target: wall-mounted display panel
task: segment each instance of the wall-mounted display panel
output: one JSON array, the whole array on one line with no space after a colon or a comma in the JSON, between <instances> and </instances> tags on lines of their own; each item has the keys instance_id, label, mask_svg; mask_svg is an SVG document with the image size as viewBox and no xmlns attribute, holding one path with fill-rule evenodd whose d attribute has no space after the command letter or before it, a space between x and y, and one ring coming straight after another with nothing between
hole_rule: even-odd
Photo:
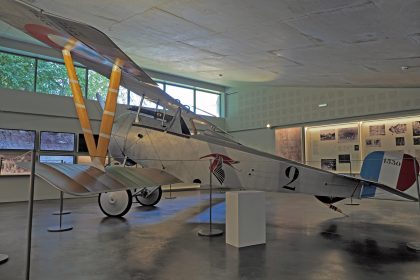
<instances>
[{"instance_id":1,"label":"wall-mounted display panel","mask_svg":"<svg viewBox=\"0 0 420 280\"><path fill-rule=\"evenodd\" d=\"M403 151L414 156L419 148L416 144L417 140L416 139L417 134L420 135L420 116L415 116L411 117L387 119L373 121L365 121L361 123L362 136L365 140L362 142L364 154L362 155L365 156L371 152L376 151ZM377 134L372 134L372 127Z\"/></svg>"},{"instance_id":2,"label":"wall-mounted display panel","mask_svg":"<svg viewBox=\"0 0 420 280\"><path fill-rule=\"evenodd\" d=\"M340 173L359 173L364 158L373 151L402 151L416 157L420 160L420 116L409 117L393 118L360 122L356 123L335 124L317 127L306 127L306 139L305 144L306 152L305 156L306 162L309 165L334 171L333 159L336 159L336 171Z\"/></svg>"},{"instance_id":3,"label":"wall-mounted display panel","mask_svg":"<svg viewBox=\"0 0 420 280\"><path fill-rule=\"evenodd\" d=\"M293 127L291 128L280 128L275 130L275 139L276 153L278 156L302 163L302 127Z\"/></svg>"},{"instance_id":4,"label":"wall-mounted display panel","mask_svg":"<svg viewBox=\"0 0 420 280\"><path fill-rule=\"evenodd\" d=\"M9 152L0 152L0 176L11 175L29 175L30 171L26 169L24 169L18 166L17 163L22 162L31 162L31 153Z\"/></svg>"},{"instance_id":5,"label":"wall-mounted display panel","mask_svg":"<svg viewBox=\"0 0 420 280\"><path fill-rule=\"evenodd\" d=\"M44 163L61 163L74 164L74 156L68 155L40 155L39 160L39 162Z\"/></svg>"},{"instance_id":6,"label":"wall-mounted display panel","mask_svg":"<svg viewBox=\"0 0 420 280\"><path fill-rule=\"evenodd\" d=\"M73 152L75 149L75 134L73 133L57 132L41 131L40 134L40 150L43 151L64 151Z\"/></svg>"},{"instance_id":7,"label":"wall-mounted display panel","mask_svg":"<svg viewBox=\"0 0 420 280\"><path fill-rule=\"evenodd\" d=\"M9 129L0 129L0 150L33 150L35 146L35 131L31 130Z\"/></svg>"},{"instance_id":8,"label":"wall-mounted display panel","mask_svg":"<svg viewBox=\"0 0 420 280\"><path fill-rule=\"evenodd\" d=\"M360 123L356 122L349 123L314 127L305 127L305 160L306 164L312 166L326 170L341 173L356 173L360 171L361 156L361 152L359 148L360 142Z\"/></svg>"}]
</instances>

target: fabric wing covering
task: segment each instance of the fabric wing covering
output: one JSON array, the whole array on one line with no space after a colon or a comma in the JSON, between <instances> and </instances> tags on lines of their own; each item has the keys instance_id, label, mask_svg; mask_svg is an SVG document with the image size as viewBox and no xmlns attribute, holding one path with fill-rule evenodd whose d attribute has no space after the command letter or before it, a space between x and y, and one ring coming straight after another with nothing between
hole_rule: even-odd
<instances>
[{"instance_id":1,"label":"fabric wing covering","mask_svg":"<svg viewBox=\"0 0 420 280\"><path fill-rule=\"evenodd\" d=\"M168 173L159 169L149 168L136 168L116 166L107 167L105 172L89 165L75 164L49 163L48 164L36 163L36 175L45 180L51 185L68 194L80 196L96 194L106 192L110 192L134 188L151 187L169 184L181 183L182 181Z\"/></svg>"}]
</instances>

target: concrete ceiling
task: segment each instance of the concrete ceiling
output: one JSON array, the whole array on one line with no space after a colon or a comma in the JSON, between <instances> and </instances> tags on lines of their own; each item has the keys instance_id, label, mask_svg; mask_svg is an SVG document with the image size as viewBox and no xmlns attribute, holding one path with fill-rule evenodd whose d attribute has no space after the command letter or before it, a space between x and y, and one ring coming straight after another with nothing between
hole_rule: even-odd
<instances>
[{"instance_id":1,"label":"concrete ceiling","mask_svg":"<svg viewBox=\"0 0 420 280\"><path fill-rule=\"evenodd\" d=\"M30 2L47 11L93 25L107 34L130 56L142 67L149 69L229 86L245 83L256 83L266 85L297 86L392 87L420 87L420 1L409 0L399 1L387 0L234 0L90 0L35 0ZM0 24L0 36L21 40L31 40L4 24ZM410 66L404 72L401 66Z\"/></svg>"}]
</instances>

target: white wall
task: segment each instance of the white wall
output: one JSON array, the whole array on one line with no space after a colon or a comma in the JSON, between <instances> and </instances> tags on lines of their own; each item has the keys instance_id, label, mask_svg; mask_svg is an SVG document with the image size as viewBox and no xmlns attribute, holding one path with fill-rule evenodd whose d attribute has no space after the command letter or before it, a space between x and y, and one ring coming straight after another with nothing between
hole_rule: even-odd
<instances>
[{"instance_id":1,"label":"white wall","mask_svg":"<svg viewBox=\"0 0 420 280\"><path fill-rule=\"evenodd\" d=\"M229 131L262 128L268 123L274 126L292 126L296 124L313 123L329 120L338 120L361 116L378 115L395 112L420 111L420 88L322 88L288 87L249 86L229 89L229 92L238 92L227 96L226 107L226 126ZM327 107L321 108L317 106L322 103L328 103Z\"/></svg>"},{"instance_id":2,"label":"white wall","mask_svg":"<svg viewBox=\"0 0 420 280\"><path fill-rule=\"evenodd\" d=\"M234 138L242 144L256 149L265 152L275 154L275 129L261 128L263 129L249 130L234 132L230 133Z\"/></svg>"},{"instance_id":3,"label":"white wall","mask_svg":"<svg viewBox=\"0 0 420 280\"><path fill-rule=\"evenodd\" d=\"M405 116L420 112L420 89L416 88L326 88L254 86L233 87L227 91L235 93L226 96L226 129L242 143L270 152L275 153L274 137L274 131L270 132L265 127L268 122L272 126L285 127L346 122L352 120L362 120L379 118L389 116ZM324 109L317 106L323 103L329 104Z\"/></svg>"}]
</instances>

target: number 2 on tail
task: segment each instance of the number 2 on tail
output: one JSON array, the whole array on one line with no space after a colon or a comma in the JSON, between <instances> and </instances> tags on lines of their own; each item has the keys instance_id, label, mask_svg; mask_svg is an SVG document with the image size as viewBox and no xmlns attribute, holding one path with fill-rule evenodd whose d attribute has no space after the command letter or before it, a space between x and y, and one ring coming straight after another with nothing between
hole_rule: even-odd
<instances>
[{"instance_id":1,"label":"number 2 on tail","mask_svg":"<svg viewBox=\"0 0 420 280\"><path fill-rule=\"evenodd\" d=\"M292 183L298 179L299 175L299 171L296 167L292 166L289 166L289 167L285 169L285 173L286 177L290 179L290 180L283 188L290 190L295 191L296 187L294 187L288 186Z\"/></svg>"}]
</instances>

